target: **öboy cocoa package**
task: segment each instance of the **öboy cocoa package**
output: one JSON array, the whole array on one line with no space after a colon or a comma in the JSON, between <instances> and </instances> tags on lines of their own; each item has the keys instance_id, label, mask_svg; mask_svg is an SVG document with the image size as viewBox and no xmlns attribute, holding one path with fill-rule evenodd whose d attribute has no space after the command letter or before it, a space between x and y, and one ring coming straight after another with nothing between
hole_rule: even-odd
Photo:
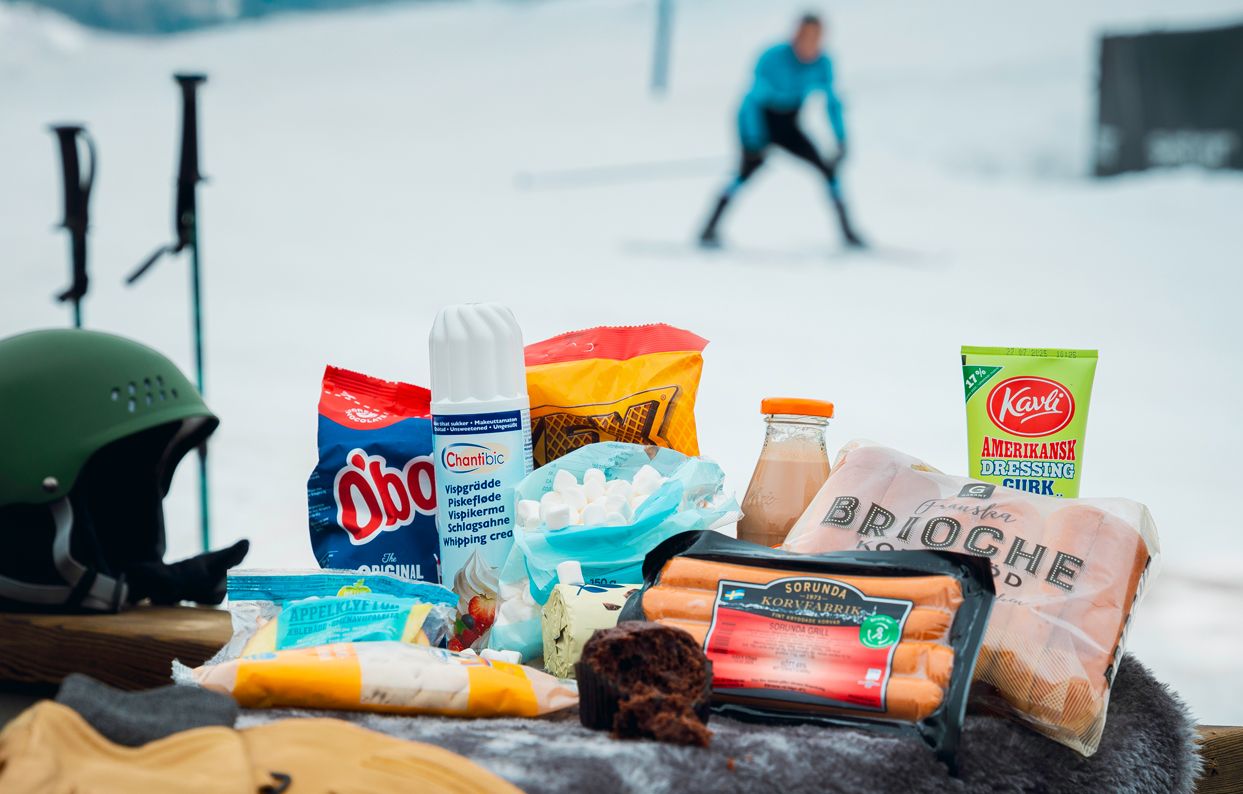
<instances>
[{"instance_id":1,"label":"\u00f6boy cocoa package","mask_svg":"<svg viewBox=\"0 0 1243 794\"><path fill-rule=\"evenodd\" d=\"M330 366L325 371L319 405L318 432L319 461L308 479L308 516L312 547L320 567L390 574L433 583L440 582L429 390L415 385L388 381Z\"/></svg>"}]
</instances>

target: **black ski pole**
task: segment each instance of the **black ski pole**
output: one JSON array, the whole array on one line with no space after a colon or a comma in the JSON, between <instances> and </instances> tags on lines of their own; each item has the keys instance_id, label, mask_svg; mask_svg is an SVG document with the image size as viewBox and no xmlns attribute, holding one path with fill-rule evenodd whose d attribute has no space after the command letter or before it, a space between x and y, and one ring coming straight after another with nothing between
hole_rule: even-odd
<instances>
[{"instance_id":1,"label":"black ski pole","mask_svg":"<svg viewBox=\"0 0 1243 794\"><path fill-rule=\"evenodd\" d=\"M176 254L188 249L190 257L191 304L196 375L196 384L201 395L205 393L204 368L202 294L197 217L197 184L204 179L199 171L198 154L197 91L199 85L207 80L203 74L174 74L182 95L182 131L174 213L174 228L176 239L172 243L159 247L125 280L130 286L140 278L165 254ZM210 547L210 519L207 456L207 446L205 441L198 449L200 465L200 505L202 545L205 551Z\"/></svg>"},{"instance_id":2,"label":"black ski pole","mask_svg":"<svg viewBox=\"0 0 1243 794\"><path fill-rule=\"evenodd\" d=\"M82 312L81 303L88 290L87 257L86 237L89 224L89 200L95 174L97 160L93 142L83 125L70 124L66 125L53 125L51 129L57 137L62 162L64 202L64 218L60 225L70 232L71 285L55 297L58 302L72 301L74 328L82 327ZM84 178L79 160L78 137L86 143L88 157L88 165Z\"/></svg>"}]
</instances>

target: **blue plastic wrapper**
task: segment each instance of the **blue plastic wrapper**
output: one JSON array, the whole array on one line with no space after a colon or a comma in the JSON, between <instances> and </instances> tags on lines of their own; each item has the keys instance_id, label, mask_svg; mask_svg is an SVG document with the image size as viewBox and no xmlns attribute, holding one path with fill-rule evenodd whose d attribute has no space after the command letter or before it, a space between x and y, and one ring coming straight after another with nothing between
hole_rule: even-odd
<instances>
[{"instance_id":1,"label":"blue plastic wrapper","mask_svg":"<svg viewBox=\"0 0 1243 794\"><path fill-rule=\"evenodd\" d=\"M319 406L318 431L319 460L308 481L308 510L311 544L320 567L353 570L365 573L386 573L428 582L440 582L429 392L421 387L381 380L329 366L325 372Z\"/></svg>"},{"instance_id":2,"label":"blue plastic wrapper","mask_svg":"<svg viewBox=\"0 0 1243 794\"><path fill-rule=\"evenodd\" d=\"M669 449L613 442L591 444L557 459L528 475L516 488L515 500L537 500L552 488L557 471L567 470L580 480L589 468L602 469L607 479L631 479L645 464L653 467L668 480L640 505L631 524L619 526L575 526L553 531L515 529L515 544L500 572L499 607L489 643L491 648L518 651L526 661L542 654L542 639L538 607L546 602L557 582L557 564L571 559L580 563L586 583L635 584L643 582L642 563L647 553L669 537L685 531L710 529L737 520L740 508L733 496L724 492L724 473L716 463L702 458L693 458ZM508 607L506 601L518 602Z\"/></svg>"},{"instance_id":3,"label":"blue plastic wrapper","mask_svg":"<svg viewBox=\"0 0 1243 794\"><path fill-rule=\"evenodd\" d=\"M356 571L236 569L227 576L228 609L233 623L234 636L212 660L213 664L243 655L248 643L265 624L276 620L273 651L333 643L396 640L409 641L419 628L430 645L443 646L448 639L456 616L457 597L444 586L385 574L360 574Z\"/></svg>"}]
</instances>

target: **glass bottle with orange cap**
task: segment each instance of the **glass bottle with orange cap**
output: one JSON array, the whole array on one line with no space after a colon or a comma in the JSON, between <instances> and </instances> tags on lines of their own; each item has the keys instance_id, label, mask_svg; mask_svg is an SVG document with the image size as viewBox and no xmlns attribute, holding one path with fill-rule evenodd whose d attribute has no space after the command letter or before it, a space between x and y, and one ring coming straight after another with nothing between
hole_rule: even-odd
<instances>
[{"instance_id":1,"label":"glass bottle with orange cap","mask_svg":"<svg viewBox=\"0 0 1243 794\"><path fill-rule=\"evenodd\" d=\"M798 398L765 398L760 405L767 425L764 444L742 505L744 515L738 524L738 538L767 546L779 545L828 477L831 470L825 440L825 429L834 413L833 402Z\"/></svg>"}]
</instances>

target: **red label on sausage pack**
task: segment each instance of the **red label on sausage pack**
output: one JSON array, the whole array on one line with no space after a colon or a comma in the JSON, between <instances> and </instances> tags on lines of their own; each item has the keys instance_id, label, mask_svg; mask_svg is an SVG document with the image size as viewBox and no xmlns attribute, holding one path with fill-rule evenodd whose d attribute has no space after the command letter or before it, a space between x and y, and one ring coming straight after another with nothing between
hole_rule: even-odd
<instances>
[{"instance_id":1,"label":"red label on sausage pack","mask_svg":"<svg viewBox=\"0 0 1243 794\"><path fill-rule=\"evenodd\" d=\"M826 577L788 577L764 584L720 580L704 651L713 664L713 689L716 694L870 711L886 711L886 690L892 671L892 657L913 602L905 600L869 597L853 586Z\"/></svg>"}]
</instances>

